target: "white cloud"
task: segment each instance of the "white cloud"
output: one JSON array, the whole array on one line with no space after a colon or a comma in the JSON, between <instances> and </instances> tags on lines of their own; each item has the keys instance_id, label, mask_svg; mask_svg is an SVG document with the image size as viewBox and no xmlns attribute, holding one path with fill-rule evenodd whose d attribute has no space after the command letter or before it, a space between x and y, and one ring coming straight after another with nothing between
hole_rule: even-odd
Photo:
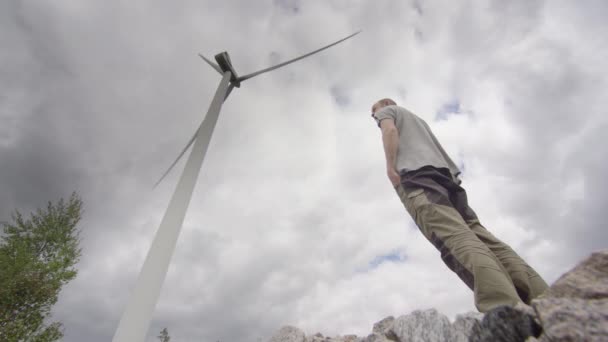
<instances>
[{"instance_id":1,"label":"white cloud","mask_svg":"<svg viewBox=\"0 0 608 342\"><path fill-rule=\"evenodd\" d=\"M150 189L199 125L220 77L196 55L229 51L236 68L242 75L307 51L364 28L356 38L302 62L246 82L233 92L220 117L150 329L149 341L165 326L175 340L249 341L268 336L283 324L297 324L311 334L368 333L375 320L433 306L449 315L474 310L471 292L441 261L434 247L419 233L386 180L380 132L368 115L372 102L388 95L426 119L448 152L466 169L463 177L472 207L490 230L509 243L551 282L593 249L607 247L600 209L606 205L604 176L608 165L602 157L607 58L605 4L533 1L492 2L483 8L474 2L381 2L325 1L256 3L243 1L128 4L116 2L90 4L63 1L46 4L30 2L2 6L1 37L7 54L0 56L1 89L0 128L0 177L11 187L0 196L2 208L32 208L77 189L82 192L87 212L82 224L84 253L79 276L65 288L55 311L66 327L66 341L106 341L112 334L184 163L155 190ZM457 100L461 112L434 122L436 111ZM404 262L385 262L371 269L370 261L396 251L405 256ZM336 103L336 95L349 100Z\"/></svg>"}]
</instances>

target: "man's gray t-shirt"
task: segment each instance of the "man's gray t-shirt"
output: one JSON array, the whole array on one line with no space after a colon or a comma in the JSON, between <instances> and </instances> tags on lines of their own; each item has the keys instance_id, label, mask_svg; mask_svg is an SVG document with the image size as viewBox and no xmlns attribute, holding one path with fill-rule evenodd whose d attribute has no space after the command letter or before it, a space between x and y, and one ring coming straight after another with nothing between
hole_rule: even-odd
<instances>
[{"instance_id":1,"label":"man's gray t-shirt","mask_svg":"<svg viewBox=\"0 0 608 342\"><path fill-rule=\"evenodd\" d=\"M448 168L454 177L457 177L461 172L444 150L425 121L401 106L391 105L382 108L375 113L375 118L379 127L382 120L387 119L393 119L399 134L399 144L397 154L396 167L398 171L413 171L425 166L432 166L438 168Z\"/></svg>"}]
</instances>

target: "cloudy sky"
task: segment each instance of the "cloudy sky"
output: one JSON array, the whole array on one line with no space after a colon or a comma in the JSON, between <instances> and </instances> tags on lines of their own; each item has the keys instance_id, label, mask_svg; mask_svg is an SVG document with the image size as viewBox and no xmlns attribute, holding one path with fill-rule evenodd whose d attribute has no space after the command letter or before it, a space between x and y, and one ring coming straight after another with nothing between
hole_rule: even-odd
<instances>
[{"instance_id":1,"label":"cloudy sky","mask_svg":"<svg viewBox=\"0 0 608 342\"><path fill-rule=\"evenodd\" d=\"M78 277L64 288L52 316L65 324L65 341L110 341L184 164L180 163L157 189L151 188L180 151L201 121L220 77L196 55L228 51L237 70L242 75L304 53L362 29L362 34L321 54L249 81L233 92L223 109L206 158L149 331L149 342L166 326L174 341L262 342L283 325L294 324L309 333L366 335L377 320L433 307L453 318L456 314L474 310L472 293L440 260L437 250L421 235L399 201L386 176L380 132L368 114L373 101L388 95L426 120L462 170L471 205L487 228L514 248L551 283L592 251L608 247L604 210L608 203L608 164L605 143L608 78L608 1L413 1L295 0L235 1L8 1L0 3L0 220L7 220L14 208L27 212L76 191L84 198L85 214L81 223L83 252Z\"/></svg>"}]
</instances>

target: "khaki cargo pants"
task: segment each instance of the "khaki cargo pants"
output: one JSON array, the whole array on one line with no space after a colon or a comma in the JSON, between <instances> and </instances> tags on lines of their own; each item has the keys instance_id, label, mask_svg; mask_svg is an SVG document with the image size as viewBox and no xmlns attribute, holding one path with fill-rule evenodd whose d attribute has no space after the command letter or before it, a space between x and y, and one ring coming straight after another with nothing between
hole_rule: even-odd
<instances>
[{"instance_id":1,"label":"khaki cargo pants","mask_svg":"<svg viewBox=\"0 0 608 342\"><path fill-rule=\"evenodd\" d=\"M440 251L443 262L462 279L465 284L474 291L475 307L481 312L486 312L497 306L504 305L514 306L519 301L529 304L531 300L544 292L547 287L546 282L517 254L506 244L494 236L482 226L476 215L468 205L466 191L454 181L448 169L440 169L432 167L424 167L418 170L401 173L401 184L395 188L406 209L426 238Z\"/></svg>"}]
</instances>

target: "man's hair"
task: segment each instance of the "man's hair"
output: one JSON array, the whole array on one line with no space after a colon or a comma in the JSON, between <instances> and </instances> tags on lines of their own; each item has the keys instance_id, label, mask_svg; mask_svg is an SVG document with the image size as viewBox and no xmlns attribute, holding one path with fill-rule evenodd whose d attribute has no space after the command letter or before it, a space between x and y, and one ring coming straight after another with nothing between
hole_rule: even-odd
<instances>
[{"instance_id":1,"label":"man's hair","mask_svg":"<svg viewBox=\"0 0 608 342\"><path fill-rule=\"evenodd\" d=\"M396 105L396 102L393 100L389 98L384 98L376 102L385 106L392 105Z\"/></svg>"},{"instance_id":2,"label":"man's hair","mask_svg":"<svg viewBox=\"0 0 608 342\"><path fill-rule=\"evenodd\" d=\"M397 105L397 103L391 99L387 98L384 98L384 99L376 101L372 107L372 112L374 112L377 105L381 105L382 107L389 106L393 106ZM372 116L374 116L373 113Z\"/></svg>"}]
</instances>

